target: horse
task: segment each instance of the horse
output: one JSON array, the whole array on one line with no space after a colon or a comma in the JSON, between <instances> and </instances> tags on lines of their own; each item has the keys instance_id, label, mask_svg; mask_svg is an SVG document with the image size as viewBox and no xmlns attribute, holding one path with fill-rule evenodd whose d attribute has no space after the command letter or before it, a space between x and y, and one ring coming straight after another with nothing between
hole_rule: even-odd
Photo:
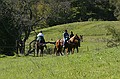
<instances>
[{"instance_id":1,"label":"horse","mask_svg":"<svg viewBox=\"0 0 120 79\"><path fill-rule=\"evenodd\" d=\"M77 34L75 35L71 38L69 40L70 44L69 42L70 46L70 50L72 53L73 54L76 47L77 51L77 54L79 52L78 47L80 47L80 42L83 41L83 36L82 35L78 36Z\"/></svg>"},{"instance_id":2,"label":"horse","mask_svg":"<svg viewBox=\"0 0 120 79\"><path fill-rule=\"evenodd\" d=\"M77 54L79 52L78 47L80 47L82 45L79 43L83 42L83 35L78 36L77 34L75 35L69 39L65 45L64 51L66 48L67 50L66 54L67 52L67 54L71 52L71 54L73 54L75 49L77 49Z\"/></svg>"},{"instance_id":3,"label":"horse","mask_svg":"<svg viewBox=\"0 0 120 79\"><path fill-rule=\"evenodd\" d=\"M62 51L63 43L63 39L58 39L55 44L54 53L58 56L60 56L60 53L63 57Z\"/></svg>"},{"instance_id":4,"label":"horse","mask_svg":"<svg viewBox=\"0 0 120 79\"><path fill-rule=\"evenodd\" d=\"M58 39L56 42L55 46L54 51L56 50L57 51L56 55L61 55L59 54L63 55L62 52L62 48L64 53L65 55L65 49L66 51L66 55L70 53L70 51L73 55L75 47L77 50L77 52L79 52L78 49L79 46L80 48L80 41L83 40L83 35L78 36L77 33L76 35L69 39L65 44L64 50L63 48L63 39Z\"/></svg>"},{"instance_id":5,"label":"horse","mask_svg":"<svg viewBox=\"0 0 120 79\"><path fill-rule=\"evenodd\" d=\"M37 53L37 57L38 57L39 49L40 51L40 56L43 57L43 53L44 47L48 48L47 47L45 43L41 43L37 41L36 44Z\"/></svg>"},{"instance_id":6,"label":"horse","mask_svg":"<svg viewBox=\"0 0 120 79\"><path fill-rule=\"evenodd\" d=\"M67 42L64 44L64 48L63 48L63 42L65 41L63 39L58 39L55 44L54 52L57 56L60 56L60 53L63 56L63 53L65 54L65 50L66 50L66 56L68 54L68 52L71 52L69 51L69 43ZM62 52L64 52L62 53Z\"/></svg>"}]
</instances>

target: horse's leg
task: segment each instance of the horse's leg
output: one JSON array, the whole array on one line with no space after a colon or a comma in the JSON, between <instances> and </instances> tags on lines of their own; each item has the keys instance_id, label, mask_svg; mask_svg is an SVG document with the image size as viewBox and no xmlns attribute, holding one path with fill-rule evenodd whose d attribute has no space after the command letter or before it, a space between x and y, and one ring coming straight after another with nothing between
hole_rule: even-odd
<instances>
[{"instance_id":1,"label":"horse's leg","mask_svg":"<svg viewBox=\"0 0 120 79\"><path fill-rule=\"evenodd\" d=\"M43 49L44 51L44 46L42 49L42 57L44 53ZM47 48L46 47L46 49L47 49Z\"/></svg>"},{"instance_id":2,"label":"horse's leg","mask_svg":"<svg viewBox=\"0 0 120 79\"><path fill-rule=\"evenodd\" d=\"M56 56L60 56L60 49L58 49L56 55Z\"/></svg>"},{"instance_id":3,"label":"horse's leg","mask_svg":"<svg viewBox=\"0 0 120 79\"><path fill-rule=\"evenodd\" d=\"M57 49L56 56L58 56L58 52L59 52Z\"/></svg>"},{"instance_id":4,"label":"horse's leg","mask_svg":"<svg viewBox=\"0 0 120 79\"><path fill-rule=\"evenodd\" d=\"M63 51L64 55L68 55L69 53L69 48L64 48L64 53Z\"/></svg>"},{"instance_id":5,"label":"horse's leg","mask_svg":"<svg viewBox=\"0 0 120 79\"><path fill-rule=\"evenodd\" d=\"M42 49L40 49L40 57L42 57Z\"/></svg>"},{"instance_id":6,"label":"horse's leg","mask_svg":"<svg viewBox=\"0 0 120 79\"><path fill-rule=\"evenodd\" d=\"M58 56L60 56L60 50L59 48Z\"/></svg>"},{"instance_id":7,"label":"horse's leg","mask_svg":"<svg viewBox=\"0 0 120 79\"><path fill-rule=\"evenodd\" d=\"M69 47L68 51L70 55L70 51L72 54L72 47Z\"/></svg>"},{"instance_id":8,"label":"horse's leg","mask_svg":"<svg viewBox=\"0 0 120 79\"><path fill-rule=\"evenodd\" d=\"M58 56L59 50L57 50L56 55L57 56Z\"/></svg>"},{"instance_id":9,"label":"horse's leg","mask_svg":"<svg viewBox=\"0 0 120 79\"><path fill-rule=\"evenodd\" d=\"M62 49L60 49L60 53L63 57L62 50Z\"/></svg>"},{"instance_id":10,"label":"horse's leg","mask_svg":"<svg viewBox=\"0 0 120 79\"><path fill-rule=\"evenodd\" d=\"M38 58L39 48L39 47L37 47L37 56Z\"/></svg>"},{"instance_id":11,"label":"horse's leg","mask_svg":"<svg viewBox=\"0 0 120 79\"><path fill-rule=\"evenodd\" d=\"M63 52L65 56L65 54L66 50L65 52L65 47L63 47Z\"/></svg>"},{"instance_id":12,"label":"horse's leg","mask_svg":"<svg viewBox=\"0 0 120 79\"><path fill-rule=\"evenodd\" d=\"M79 52L78 47L76 47L77 53Z\"/></svg>"},{"instance_id":13,"label":"horse's leg","mask_svg":"<svg viewBox=\"0 0 120 79\"><path fill-rule=\"evenodd\" d=\"M60 53L63 57L62 51L60 51Z\"/></svg>"},{"instance_id":14,"label":"horse's leg","mask_svg":"<svg viewBox=\"0 0 120 79\"><path fill-rule=\"evenodd\" d=\"M40 57L43 57L43 50L41 48Z\"/></svg>"},{"instance_id":15,"label":"horse's leg","mask_svg":"<svg viewBox=\"0 0 120 79\"><path fill-rule=\"evenodd\" d=\"M64 51L64 55L66 55L70 54L70 49L69 48L65 48Z\"/></svg>"},{"instance_id":16,"label":"horse's leg","mask_svg":"<svg viewBox=\"0 0 120 79\"><path fill-rule=\"evenodd\" d=\"M43 53L44 47L41 47L41 49L40 56L43 57Z\"/></svg>"},{"instance_id":17,"label":"horse's leg","mask_svg":"<svg viewBox=\"0 0 120 79\"><path fill-rule=\"evenodd\" d=\"M35 58L35 49L33 49L34 55Z\"/></svg>"},{"instance_id":18,"label":"horse's leg","mask_svg":"<svg viewBox=\"0 0 120 79\"><path fill-rule=\"evenodd\" d=\"M60 50L60 54L63 56L62 52Z\"/></svg>"},{"instance_id":19,"label":"horse's leg","mask_svg":"<svg viewBox=\"0 0 120 79\"><path fill-rule=\"evenodd\" d=\"M42 57L42 50L40 48L40 57Z\"/></svg>"},{"instance_id":20,"label":"horse's leg","mask_svg":"<svg viewBox=\"0 0 120 79\"><path fill-rule=\"evenodd\" d=\"M74 54L74 49L76 48L72 48L72 54Z\"/></svg>"},{"instance_id":21,"label":"horse's leg","mask_svg":"<svg viewBox=\"0 0 120 79\"><path fill-rule=\"evenodd\" d=\"M57 50L56 45L54 48L54 53L56 56Z\"/></svg>"}]
</instances>

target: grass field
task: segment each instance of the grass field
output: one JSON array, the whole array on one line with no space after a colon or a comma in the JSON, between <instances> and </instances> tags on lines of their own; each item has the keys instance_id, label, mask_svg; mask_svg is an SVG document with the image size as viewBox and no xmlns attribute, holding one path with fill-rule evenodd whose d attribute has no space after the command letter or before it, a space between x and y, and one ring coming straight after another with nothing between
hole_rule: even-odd
<instances>
[{"instance_id":1,"label":"grass field","mask_svg":"<svg viewBox=\"0 0 120 79\"><path fill-rule=\"evenodd\" d=\"M72 31L76 34L80 35L80 34L84 35L84 42L81 43L81 47L79 49L79 53L74 52L76 53L75 54L66 56L62 56L48 55L45 54L44 57L34 57L30 56L24 57L26 56L17 57L13 56L13 57L6 57L1 56L0 61L0 79L119 79L120 77L120 46L111 48L106 47L106 42L105 42L109 37L106 36L107 31L105 28L110 26L114 26L115 28L120 29L120 22L118 21L97 21L93 22L79 22L61 25L55 26L48 28L42 29L45 36L46 41L54 41L57 39L62 38L62 34L65 29L69 30L68 31L68 32ZM34 33L31 33L31 35L29 39L26 44L27 45L30 41L34 39L35 36ZM53 48L53 45L48 45L49 48ZM36 32L39 32L40 28L39 30L36 30Z\"/></svg>"}]
</instances>

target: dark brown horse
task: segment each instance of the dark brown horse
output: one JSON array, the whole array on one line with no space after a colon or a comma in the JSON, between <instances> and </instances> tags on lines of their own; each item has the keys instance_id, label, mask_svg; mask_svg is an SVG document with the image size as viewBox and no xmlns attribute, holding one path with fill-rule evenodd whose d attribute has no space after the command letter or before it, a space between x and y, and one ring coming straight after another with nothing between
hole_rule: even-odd
<instances>
[{"instance_id":1,"label":"dark brown horse","mask_svg":"<svg viewBox=\"0 0 120 79\"><path fill-rule=\"evenodd\" d=\"M83 36L82 35L78 36L77 34L71 38L70 38L69 42L70 40L70 50L72 53L73 54L75 49L77 49L77 52L79 52L78 47L80 47L80 42L83 41Z\"/></svg>"},{"instance_id":2,"label":"dark brown horse","mask_svg":"<svg viewBox=\"0 0 120 79\"><path fill-rule=\"evenodd\" d=\"M36 42L37 54L38 57L38 53L40 52L40 56L43 56L43 51L45 46L47 48L45 43ZM39 50L40 50L41 51L39 51Z\"/></svg>"}]
</instances>

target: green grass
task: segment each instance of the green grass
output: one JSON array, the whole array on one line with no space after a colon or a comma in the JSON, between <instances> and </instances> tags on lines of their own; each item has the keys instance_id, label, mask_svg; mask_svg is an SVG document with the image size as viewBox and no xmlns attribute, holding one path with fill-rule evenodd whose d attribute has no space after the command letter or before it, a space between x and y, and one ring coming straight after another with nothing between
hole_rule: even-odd
<instances>
[{"instance_id":1,"label":"green grass","mask_svg":"<svg viewBox=\"0 0 120 79\"><path fill-rule=\"evenodd\" d=\"M116 28L120 29L120 22L118 21L96 21L92 22L78 22L66 24L60 25L55 26L43 29L40 29L36 30L37 34L40 30L43 30L43 32L45 36L46 41L50 41L52 38L54 42L55 41L58 39L62 38L62 35L65 29L67 29L70 34L70 31L73 31L74 33L75 34L89 36L99 36L104 35L108 32L107 31L105 28L110 26L114 26ZM31 40L34 39L35 35L32 31L31 36L29 39Z\"/></svg>"},{"instance_id":2,"label":"green grass","mask_svg":"<svg viewBox=\"0 0 120 79\"><path fill-rule=\"evenodd\" d=\"M78 52L77 54L75 49L75 54L66 56L45 55L43 56L45 57L35 57L29 56L25 57L25 56L18 57L12 56L14 57L2 56L1 54L0 59L0 79L119 79L120 77L120 46L112 48L108 48L107 49L105 40L107 39L106 34L107 32L105 28L107 26L113 26L116 28L120 29L120 22L118 21L96 21L94 22L79 22L61 25L56 26L48 28L42 29L45 36L46 41L51 41L51 37L52 38L54 42L57 39L62 38L62 34L64 30L64 29L68 29L68 32L73 31L74 33L79 35L82 34L84 35L84 42L81 43L81 47L79 49L79 54ZM31 36L27 42L27 44L32 40L35 38L34 33L31 33ZM48 43L48 47L53 47L53 45L49 45ZM37 32L40 30L36 30Z\"/></svg>"}]
</instances>

